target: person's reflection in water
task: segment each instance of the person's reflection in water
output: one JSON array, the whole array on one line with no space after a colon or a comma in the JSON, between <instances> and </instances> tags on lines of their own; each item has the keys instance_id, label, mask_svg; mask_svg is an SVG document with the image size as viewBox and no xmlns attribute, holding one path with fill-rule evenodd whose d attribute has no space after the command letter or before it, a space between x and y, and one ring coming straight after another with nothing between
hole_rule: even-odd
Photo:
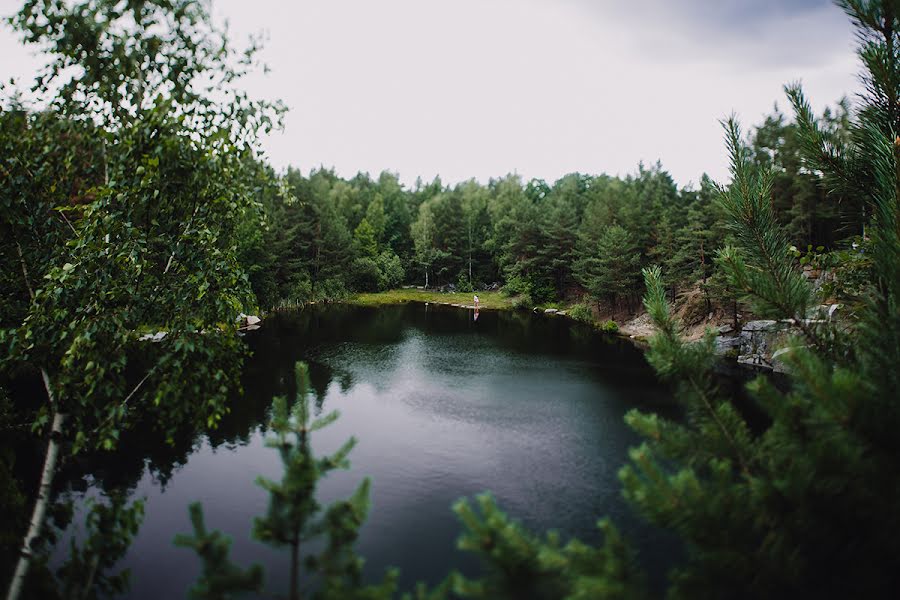
<instances>
[{"instance_id":1,"label":"person's reflection in water","mask_svg":"<svg viewBox=\"0 0 900 600\"><path fill-rule=\"evenodd\" d=\"M479 316L479 309L477 308L475 308L473 316L473 321L477 321Z\"/></svg>"}]
</instances>

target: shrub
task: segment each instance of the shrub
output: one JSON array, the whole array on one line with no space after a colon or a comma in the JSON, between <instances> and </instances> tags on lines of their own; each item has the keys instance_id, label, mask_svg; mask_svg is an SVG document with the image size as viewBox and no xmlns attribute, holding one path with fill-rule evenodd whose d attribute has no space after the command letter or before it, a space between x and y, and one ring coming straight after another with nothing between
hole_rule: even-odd
<instances>
[{"instance_id":1,"label":"shrub","mask_svg":"<svg viewBox=\"0 0 900 600\"><path fill-rule=\"evenodd\" d=\"M473 292L475 289L466 272L461 272L458 277L456 285L457 291L462 292Z\"/></svg>"},{"instance_id":2,"label":"shrub","mask_svg":"<svg viewBox=\"0 0 900 600\"><path fill-rule=\"evenodd\" d=\"M530 310L534 305L533 300L530 295L526 293L527 294L522 294L515 298L513 300L512 304L515 309L521 309Z\"/></svg>"},{"instance_id":3,"label":"shrub","mask_svg":"<svg viewBox=\"0 0 900 600\"><path fill-rule=\"evenodd\" d=\"M361 257L354 260L351 266L351 284L353 288L358 291L371 292L377 291L381 275L378 265L372 258Z\"/></svg>"},{"instance_id":4,"label":"shrub","mask_svg":"<svg viewBox=\"0 0 900 600\"><path fill-rule=\"evenodd\" d=\"M377 257L376 262L379 271L378 282L378 289L385 290L395 288L401 284L405 276L405 272L400 259L392 250L386 250Z\"/></svg>"},{"instance_id":5,"label":"shrub","mask_svg":"<svg viewBox=\"0 0 900 600\"><path fill-rule=\"evenodd\" d=\"M619 330L618 326L616 322L612 320L607 320L599 325L599 329L604 332L609 333L617 333Z\"/></svg>"},{"instance_id":6,"label":"shrub","mask_svg":"<svg viewBox=\"0 0 900 600\"><path fill-rule=\"evenodd\" d=\"M337 277L327 279L317 284L315 293L313 299L319 301L331 301L343 299L350 294L343 280Z\"/></svg>"},{"instance_id":7,"label":"shrub","mask_svg":"<svg viewBox=\"0 0 900 600\"><path fill-rule=\"evenodd\" d=\"M587 323L591 323L593 320L593 315L591 310L586 304L577 304L568 311L568 316L577 321Z\"/></svg>"}]
</instances>

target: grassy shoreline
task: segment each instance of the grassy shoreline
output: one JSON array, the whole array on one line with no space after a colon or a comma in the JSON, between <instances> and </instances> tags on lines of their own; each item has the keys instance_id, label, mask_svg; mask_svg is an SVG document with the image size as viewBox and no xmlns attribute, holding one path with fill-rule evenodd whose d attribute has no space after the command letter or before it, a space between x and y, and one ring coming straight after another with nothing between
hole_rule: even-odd
<instances>
[{"instance_id":1,"label":"grassy shoreline","mask_svg":"<svg viewBox=\"0 0 900 600\"><path fill-rule=\"evenodd\" d=\"M480 308L487 310L511 310L513 306L512 299L504 296L501 292L487 291L474 293L468 292L452 292L444 293L435 291L407 288L374 293L363 293L352 296L345 302L365 306L380 306L410 302L419 302L439 304L458 304L470 307L473 303L473 296L478 295Z\"/></svg>"},{"instance_id":2,"label":"grassy shoreline","mask_svg":"<svg viewBox=\"0 0 900 600\"><path fill-rule=\"evenodd\" d=\"M435 291L412 288L406 288L372 293L361 293L351 296L342 302L363 306L385 306L411 302L430 303L434 304L472 306L474 293L464 292L444 293ZM576 304L559 302L542 304L535 307L537 312L542 312L548 308L555 308L563 312L559 314L592 327L599 332L618 336L632 341L643 347L651 333L632 329L626 324L612 323L611 329L607 322L595 320L588 321L576 318L568 314ZM515 298L506 296L500 292L493 291L477 292L480 302L480 308L486 310L515 310Z\"/></svg>"}]
</instances>

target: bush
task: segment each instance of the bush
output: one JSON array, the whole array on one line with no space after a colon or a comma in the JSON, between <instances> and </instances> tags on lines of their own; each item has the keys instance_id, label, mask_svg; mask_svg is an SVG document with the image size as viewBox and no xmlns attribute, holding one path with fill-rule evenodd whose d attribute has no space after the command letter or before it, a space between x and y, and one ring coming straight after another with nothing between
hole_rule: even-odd
<instances>
[{"instance_id":1,"label":"bush","mask_svg":"<svg viewBox=\"0 0 900 600\"><path fill-rule=\"evenodd\" d=\"M612 320L607 320L599 325L599 329L604 332L609 333L617 333L619 330L618 326L616 322Z\"/></svg>"},{"instance_id":2,"label":"bush","mask_svg":"<svg viewBox=\"0 0 900 600\"><path fill-rule=\"evenodd\" d=\"M522 309L529 310L535 305L530 295L526 293L527 294L522 294L514 298L512 304L515 309Z\"/></svg>"},{"instance_id":3,"label":"bush","mask_svg":"<svg viewBox=\"0 0 900 600\"><path fill-rule=\"evenodd\" d=\"M376 262L379 271L378 280L378 290L386 290L396 288L404 281L405 273L400 259L395 253L390 250L386 250L377 257Z\"/></svg>"},{"instance_id":4,"label":"bush","mask_svg":"<svg viewBox=\"0 0 900 600\"><path fill-rule=\"evenodd\" d=\"M593 322L593 315L591 310L586 304L577 304L568 311L568 316L577 321L588 323Z\"/></svg>"},{"instance_id":5,"label":"bush","mask_svg":"<svg viewBox=\"0 0 900 600\"><path fill-rule=\"evenodd\" d=\"M311 283L308 277L305 275L290 285L287 297L281 299L282 306L303 305L310 299L312 290Z\"/></svg>"},{"instance_id":6,"label":"bush","mask_svg":"<svg viewBox=\"0 0 900 600\"><path fill-rule=\"evenodd\" d=\"M536 304L548 303L556 299L556 290L554 285L550 282L535 277L515 275L511 277L504 288L505 293L510 296L521 294L530 298L532 306Z\"/></svg>"},{"instance_id":7,"label":"bush","mask_svg":"<svg viewBox=\"0 0 900 600\"><path fill-rule=\"evenodd\" d=\"M461 272L458 277L456 285L457 291L462 292L473 292L475 288L472 283L469 279L466 272Z\"/></svg>"},{"instance_id":8,"label":"bush","mask_svg":"<svg viewBox=\"0 0 900 600\"><path fill-rule=\"evenodd\" d=\"M330 301L339 300L347 297L349 293L343 280L339 278L329 278L317 284L315 293L313 299L319 301Z\"/></svg>"},{"instance_id":9,"label":"bush","mask_svg":"<svg viewBox=\"0 0 900 600\"><path fill-rule=\"evenodd\" d=\"M378 264L371 258L362 257L354 260L351 266L351 270L350 279L352 288L357 291L368 292L373 292L378 290L381 274Z\"/></svg>"}]
</instances>

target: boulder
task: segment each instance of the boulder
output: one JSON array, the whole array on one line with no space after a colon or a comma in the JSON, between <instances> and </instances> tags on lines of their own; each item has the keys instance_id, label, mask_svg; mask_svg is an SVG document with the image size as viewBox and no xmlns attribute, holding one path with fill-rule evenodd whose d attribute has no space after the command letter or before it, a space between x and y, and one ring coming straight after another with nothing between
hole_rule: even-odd
<instances>
[{"instance_id":1,"label":"boulder","mask_svg":"<svg viewBox=\"0 0 900 600\"><path fill-rule=\"evenodd\" d=\"M137 340L141 341L160 342L166 337L167 333L162 331L153 334L149 333L141 335Z\"/></svg>"},{"instance_id":2,"label":"boulder","mask_svg":"<svg viewBox=\"0 0 900 600\"><path fill-rule=\"evenodd\" d=\"M832 320L836 311L843 306L840 304L822 304L808 309L806 315L806 320L814 322L828 320Z\"/></svg>"},{"instance_id":3,"label":"boulder","mask_svg":"<svg viewBox=\"0 0 900 600\"><path fill-rule=\"evenodd\" d=\"M784 356L793 351L793 347L788 346L776 350L772 355L771 360L771 364L774 371L780 373L786 373L788 370L788 366L782 361Z\"/></svg>"},{"instance_id":4,"label":"boulder","mask_svg":"<svg viewBox=\"0 0 900 600\"><path fill-rule=\"evenodd\" d=\"M545 314L555 314L559 312L558 309L550 308L546 309L544 311Z\"/></svg>"},{"instance_id":5,"label":"boulder","mask_svg":"<svg viewBox=\"0 0 900 600\"><path fill-rule=\"evenodd\" d=\"M774 320L758 320L754 321L750 321L743 325L742 332L754 332L767 331L771 330L779 325L779 322Z\"/></svg>"},{"instance_id":6,"label":"boulder","mask_svg":"<svg viewBox=\"0 0 900 600\"><path fill-rule=\"evenodd\" d=\"M763 357L770 356L775 349L775 345L782 336L783 331L791 325L772 320L758 320L746 323L743 327L739 336L740 340L740 355L759 355Z\"/></svg>"},{"instance_id":7,"label":"boulder","mask_svg":"<svg viewBox=\"0 0 900 600\"><path fill-rule=\"evenodd\" d=\"M764 369L772 369L772 365L760 354L740 354L737 359L737 363Z\"/></svg>"},{"instance_id":8,"label":"boulder","mask_svg":"<svg viewBox=\"0 0 900 600\"><path fill-rule=\"evenodd\" d=\"M741 338L737 336L717 336L715 339L716 346L715 351L717 355L732 355L740 349L741 342Z\"/></svg>"}]
</instances>

